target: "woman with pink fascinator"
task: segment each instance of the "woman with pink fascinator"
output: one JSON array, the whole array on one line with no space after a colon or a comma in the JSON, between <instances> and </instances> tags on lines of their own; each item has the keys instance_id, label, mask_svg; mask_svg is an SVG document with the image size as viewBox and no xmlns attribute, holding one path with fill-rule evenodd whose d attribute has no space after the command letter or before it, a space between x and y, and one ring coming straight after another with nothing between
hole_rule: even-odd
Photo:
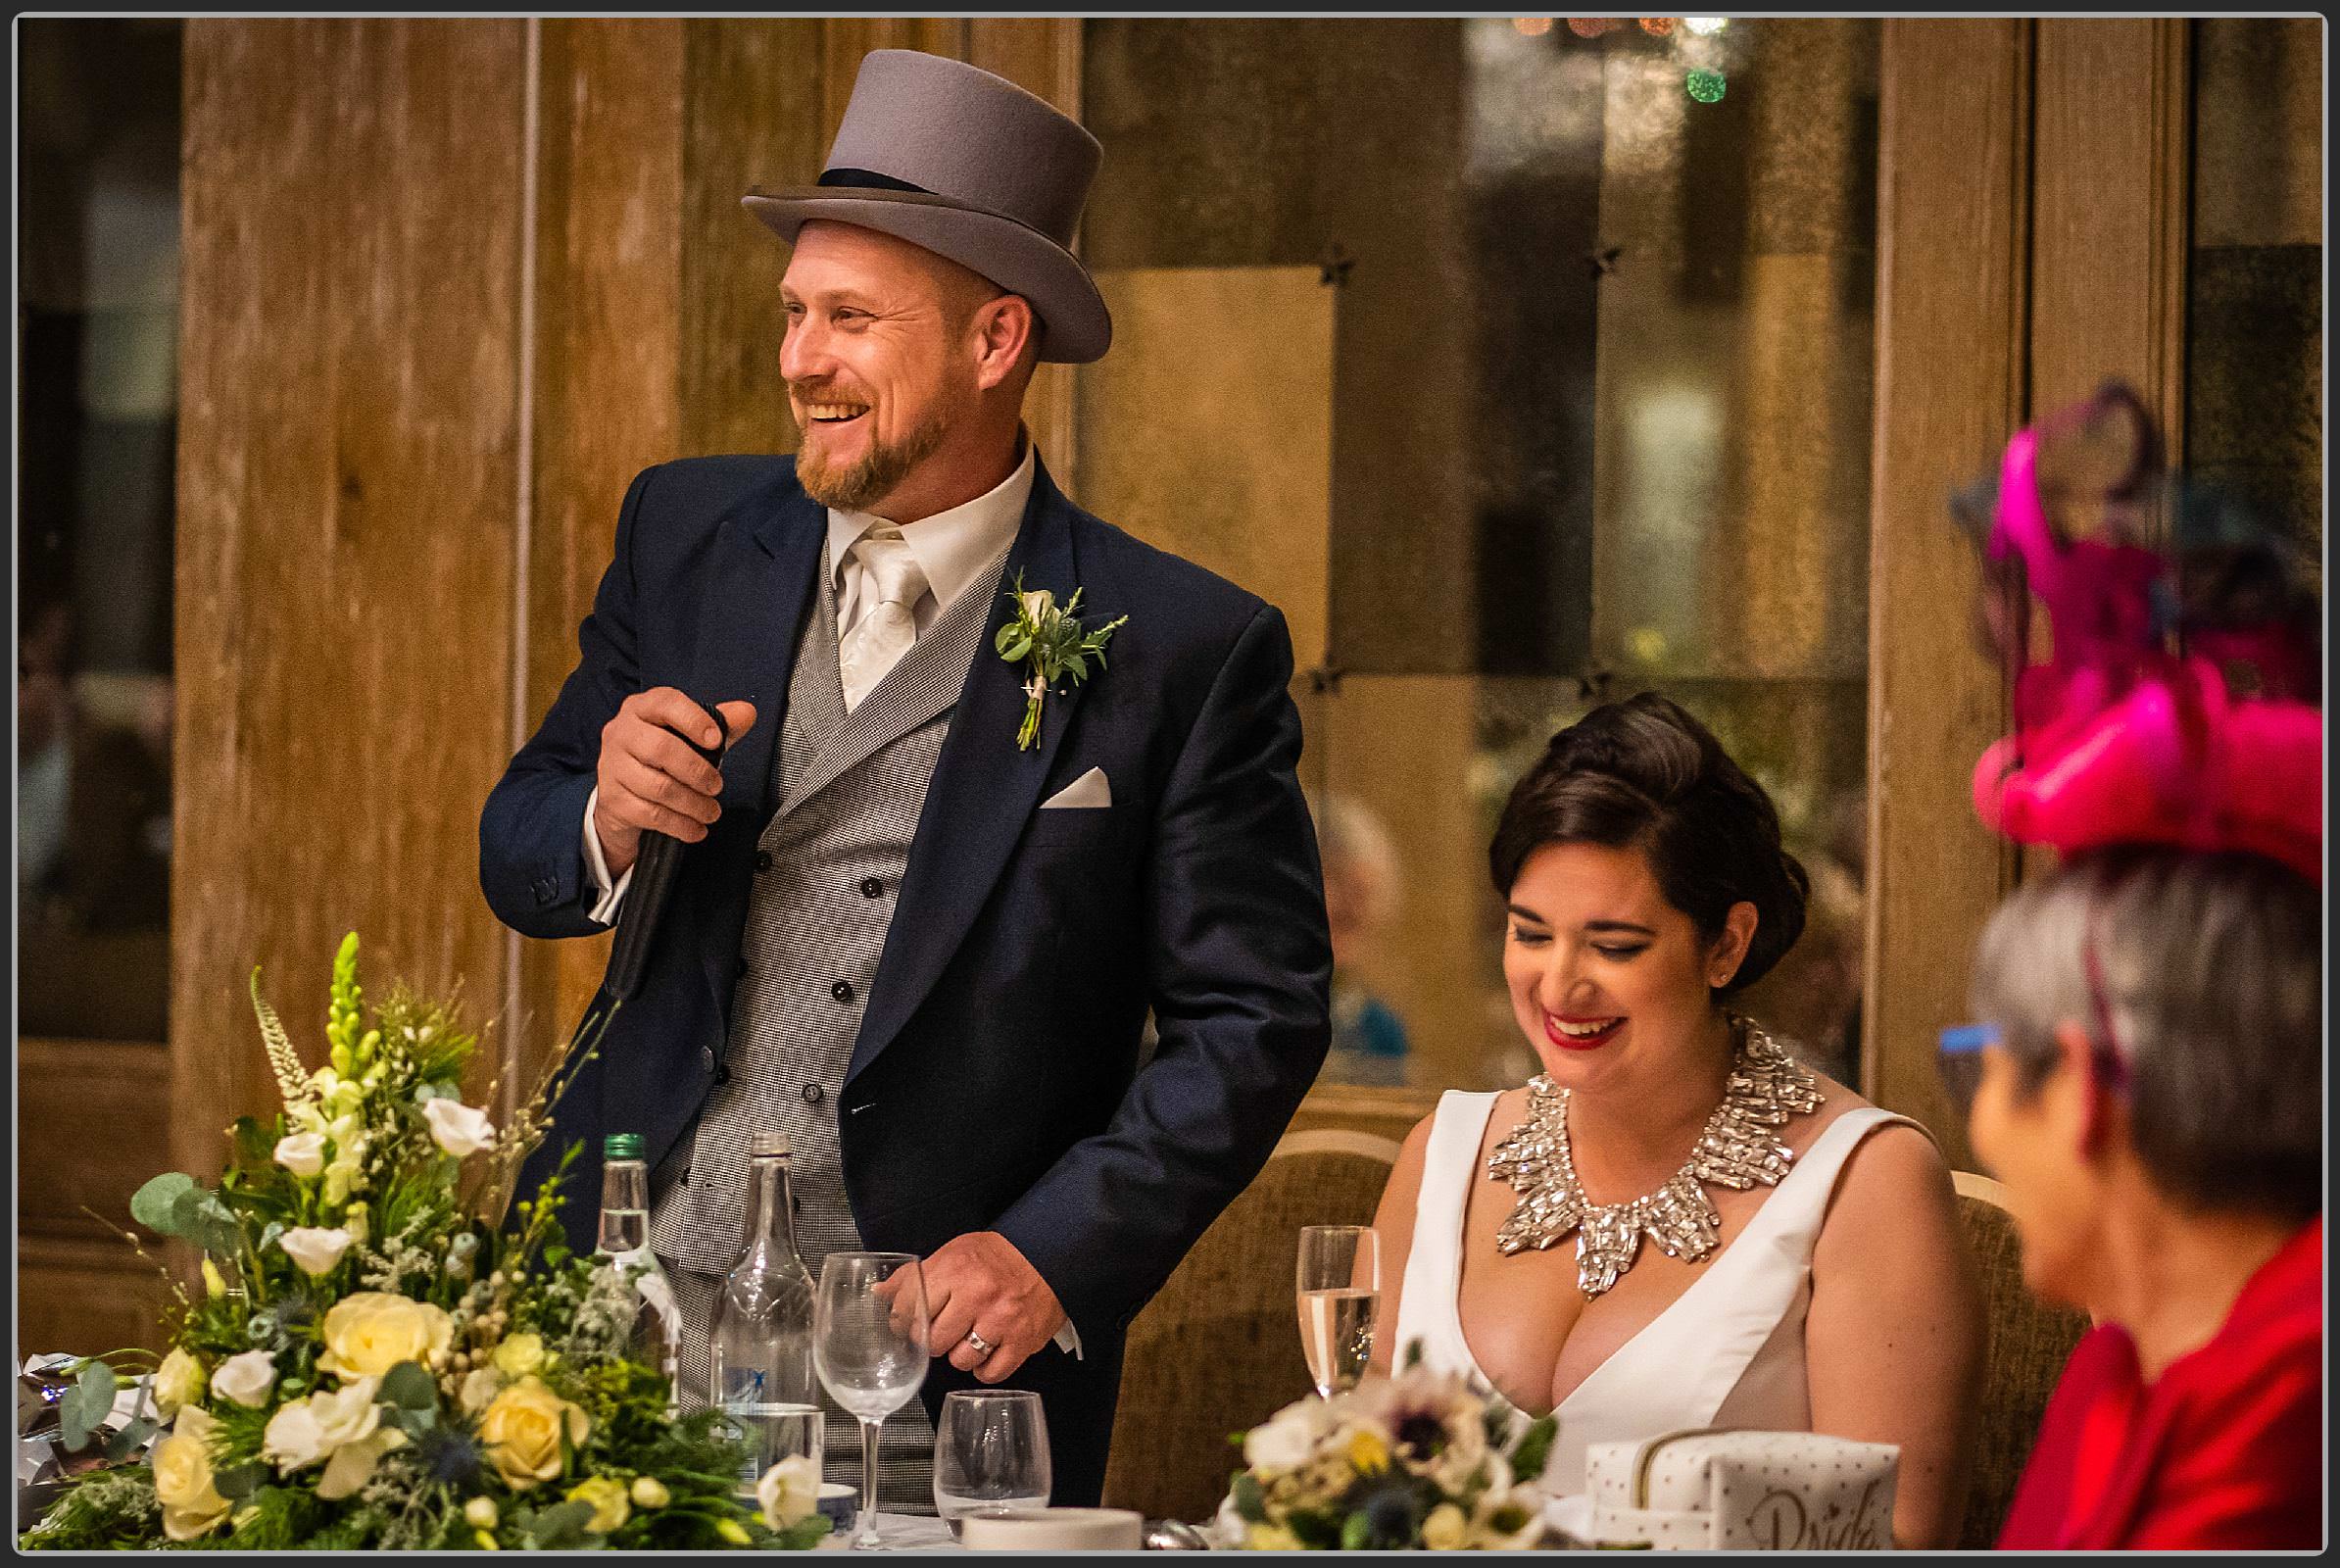
<instances>
[{"instance_id":1,"label":"woman with pink fascinator","mask_svg":"<svg viewBox=\"0 0 2340 1568\"><path fill-rule=\"evenodd\" d=\"M2160 473L2148 419L2132 395L2113 387L2084 407L2016 437L1985 514L1990 624L2016 674L2015 732L1981 759L1974 788L1982 820L2014 840L2062 851L2060 869L2008 899L1983 933L1972 990L1988 1040L1970 1126L1976 1153L2007 1187L2033 1291L2088 1309L2097 1323L2067 1364L1999 1544L2021 1549L2309 1549L2320 1544L2322 1501L2321 742L2312 602L2279 543ZM2032 665L2023 643L2032 594L2047 606L2056 648Z\"/></svg>"}]
</instances>

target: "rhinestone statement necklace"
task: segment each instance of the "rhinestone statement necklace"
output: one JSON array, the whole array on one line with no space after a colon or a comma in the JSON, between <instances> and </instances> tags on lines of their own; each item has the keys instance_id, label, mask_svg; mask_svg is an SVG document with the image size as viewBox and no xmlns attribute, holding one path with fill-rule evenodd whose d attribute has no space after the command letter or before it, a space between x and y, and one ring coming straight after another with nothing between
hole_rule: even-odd
<instances>
[{"instance_id":1,"label":"rhinestone statement necklace","mask_svg":"<svg viewBox=\"0 0 2340 1568\"><path fill-rule=\"evenodd\" d=\"M1721 1218L1701 1184L1712 1183L1743 1191L1758 1183L1774 1187L1788 1172L1794 1155L1774 1132L1793 1114L1810 1113L1824 1099L1814 1076L1756 1023L1732 1015L1737 1044L1723 1102L1706 1123L1688 1161L1657 1191L1627 1201L1596 1206L1587 1200L1575 1169L1566 1121L1570 1093L1540 1074L1529 1082L1529 1112L1487 1156L1487 1176L1512 1186L1519 1200L1495 1238L1502 1254L1549 1248L1573 1231L1578 1231L1579 1285L1587 1299L1604 1294L1633 1266L1644 1232L1666 1254L1696 1263L1714 1251Z\"/></svg>"}]
</instances>

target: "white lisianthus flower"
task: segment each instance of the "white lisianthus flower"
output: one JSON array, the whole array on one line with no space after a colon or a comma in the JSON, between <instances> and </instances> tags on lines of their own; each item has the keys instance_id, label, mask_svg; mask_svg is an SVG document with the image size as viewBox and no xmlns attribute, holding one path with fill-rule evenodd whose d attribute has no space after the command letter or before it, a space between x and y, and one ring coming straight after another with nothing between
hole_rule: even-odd
<instances>
[{"instance_id":1,"label":"white lisianthus flower","mask_svg":"<svg viewBox=\"0 0 2340 1568\"><path fill-rule=\"evenodd\" d=\"M150 1387L159 1413L166 1418L171 1417L182 1406L194 1404L202 1398L205 1389L205 1372L202 1362L182 1348L174 1348L165 1358L154 1375Z\"/></svg>"},{"instance_id":2,"label":"white lisianthus flower","mask_svg":"<svg viewBox=\"0 0 2340 1568\"><path fill-rule=\"evenodd\" d=\"M278 1238L278 1246L306 1274L315 1277L331 1272L355 1239L343 1228L302 1227L287 1231Z\"/></svg>"},{"instance_id":3,"label":"white lisianthus flower","mask_svg":"<svg viewBox=\"0 0 2340 1568\"><path fill-rule=\"evenodd\" d=\"M1024 592L1020 595L1021 607L1025 616L1037 624L1042 623L1054 607L1052 592L1045 589Z\"/></svg>"},{"instance_id":4,"label":"white lisianthus flower","mask_svg":"<svg viewBox=\"0 0 2340 1568\"><path fill-rule=\"evenodd\" d=\"M315 1131L289 1135L277 1142L273 1153L274 1161L299 1177L315 1177L324 1168L324 1137Z\"/></svg>"},{"instance_id":5,"label":"white lisianthus flower","mask_svg":"<svg viewBox=\"0 0 2340 1568\"><path fill-rule=\"evenodd\" d=\"M337 1449L372 1437L378 1428L381 1411L374 1401L379 1379L363 1376L331 1392L320 1392L284 1405L271 1417L264 1433L262 1452L283 1475L330 1457Z\"/></svg>"},{"instance_id":6,"label":"white lisianthus flower","mask_svg":"<svg viewBox=\"0 0 2340 1568\"><path fill-rule=\"evenodd\" d=\"M434 1139L447 1153L462 1158L489 1147L495 1139L495 1129L483 1111L448 1098L427 1101L421 1108Z\"/></svg>"},{"instance_id":7,"label":"white lisianthus flower","mask_svg":"<svg viewBox=\"0 0 2340 1568\"><path fill-rule=\"evenodd\" d=\"M1277 1471L1296 1469L1309 1462L1340 1417L1328 1401L1311 1397L1290 1403L1265 1424L1251 1429L1244 1438L1243 1456L1246 1465L1256 1469Z\"/></svg>"},{"instance_id":8,"label":"white lisianthus flower","mask_svg":"<svg viewBox=\"0 0 2340 1568\"><path fill-rule=\"evenodd\" d=\"M459 1387L458 1401L463 1413L476 1415L488 1405L504 1386L504 1379L493 1366L475 1368L466 1374Z\"/></svg>"},{"instance_id":9,"label":"white lisianthus flower","mask_svg":"<svg viewBox=\"0 0 2340 1568\"><path fill-rule=\"evenodd\" d=\"M777 1533L806 1518L816 1510L821 1477L816 1461L810 1455L799 1454L783 1459L765 1471L756 1483L756 1493L766 1526Z\"/></svg>"},{"instance_id":10,"label":"white lisianthus flower","mask_svg":"<svg viewBox=\"0 0 2340 1568\"><path fill-rule=\"evenodd\" d=\"M253 1349L228 1358L212 1375L210 1386L213 1396L252 1408L263 1407L276 1380L276 1370L271 1353L264 1349Z\"/></svg>"},{"instance_id":11,"label":"white lisianthus flower","mask_svg":"<svg viewBox=\"0 0 2340 1568\"><path fill-rule=\"evenodd\" d=\"M336 1500L356 1494L370 1480L382 1454L406 1444L406 1435L397 1428L378 1426L364 1438L341 1446L332 1452L317 1483L316 1495L324 1500Z\"/></svg>"}]
</instances>

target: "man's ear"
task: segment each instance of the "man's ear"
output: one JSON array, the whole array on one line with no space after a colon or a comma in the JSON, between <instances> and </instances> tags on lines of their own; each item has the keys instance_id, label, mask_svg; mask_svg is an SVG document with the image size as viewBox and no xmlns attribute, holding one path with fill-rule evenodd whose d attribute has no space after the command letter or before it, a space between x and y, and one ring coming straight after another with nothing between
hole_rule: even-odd
<instances>
[{"instance_id":1,"label":"man's ear","mask_svg":"<svg viewBox=\"0 0 2340 1568\"><path fill-rule=\"evenodd\" d=\"M1004 292L977 308L971 324L977 357L976 375L978 388L987 392L1007 382L1027 357L1027 351L1035 347L1038 322L1028 301L1018 295Z\"/></svg>"}]
</instances>

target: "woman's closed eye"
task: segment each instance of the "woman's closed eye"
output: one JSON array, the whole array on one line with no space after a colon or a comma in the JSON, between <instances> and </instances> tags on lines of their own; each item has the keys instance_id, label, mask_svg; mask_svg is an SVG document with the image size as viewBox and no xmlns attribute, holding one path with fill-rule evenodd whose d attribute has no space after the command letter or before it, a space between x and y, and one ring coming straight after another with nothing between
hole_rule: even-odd
<instances>
[{"instance_id":1,"label":"woman's closed eye","mask_svg":"<svg viewBox=\"0 0 2340 1568\"><path fill-rule=\"evenodd\" d=\"M1593 951L1604 957L1614 960L1629 959L1646 951L1648 944L1618 946L1594 944Z\"/></svg>"}]
</instances>

